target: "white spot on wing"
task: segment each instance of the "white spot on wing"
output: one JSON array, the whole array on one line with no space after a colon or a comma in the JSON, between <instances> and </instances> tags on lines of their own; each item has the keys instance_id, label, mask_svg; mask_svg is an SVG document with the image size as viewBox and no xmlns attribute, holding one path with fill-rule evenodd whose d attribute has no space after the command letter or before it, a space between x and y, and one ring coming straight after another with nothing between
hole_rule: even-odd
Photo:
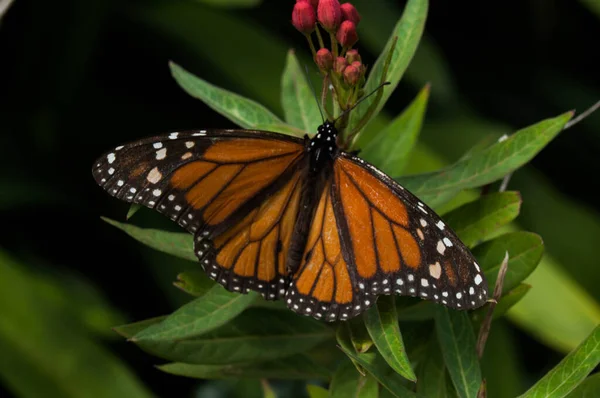
<instances>
[{"instance_id":1,"label":"white spot on wing","mask_svg":"<svg viewBox=\"0 0 600 398\"><path fill-rule=\"evenodd\" d=\"M155 184L159 182L162 178L162 175L156 166L148 173L147 178L147 180L152 183Z\"/></svg>"},{"instance_id":2,"label":"white spot on wing","mask_svg":"<svg viewBox=\"0 0 600 398\"><path fill-rule=\"evenodd\" d=\"M163 148L156 151L156 158L157 160L161 160L165 158L167 153L167 148Z\"/></svg>"},{"instance_id":3,"label":"white spot on wing","mask_svg":"<svg viewBox=\"0 0 600 398\"><path fill-rule=\"evenodd\" d=\"M480 285L481 284L483 280L480 274L477 274L475 278L474 279L476 285Z\"/></svg>"},{"instance_id":4,"label":"white spot on wing","mask_svg":"<svg viewBox=\"0 0 600 398\"><path fill-rule=\"evenodd\" d=\"M111 164L115 161L116 157L114 153L111 153L107 155L107 159L109 164Z\"/></svg>"}]
</instances>

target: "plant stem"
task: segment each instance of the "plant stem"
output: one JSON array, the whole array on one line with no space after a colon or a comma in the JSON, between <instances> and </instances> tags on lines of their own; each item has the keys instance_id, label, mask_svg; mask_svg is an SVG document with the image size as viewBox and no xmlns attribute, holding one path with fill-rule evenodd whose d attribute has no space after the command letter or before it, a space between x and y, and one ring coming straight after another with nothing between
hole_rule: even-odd
<instances>
[{"instance_id":1,"label":"plant stem","mask_svg":"<svg viewBox=\"0 0 600 398\"><path fill-rule=\"evenodd\" d=\"M324 48L325 47L323 39L321 34L320 31L319 27L317 26L315 30L319 44L320 48Z\"/></svg>"}]
</instances>

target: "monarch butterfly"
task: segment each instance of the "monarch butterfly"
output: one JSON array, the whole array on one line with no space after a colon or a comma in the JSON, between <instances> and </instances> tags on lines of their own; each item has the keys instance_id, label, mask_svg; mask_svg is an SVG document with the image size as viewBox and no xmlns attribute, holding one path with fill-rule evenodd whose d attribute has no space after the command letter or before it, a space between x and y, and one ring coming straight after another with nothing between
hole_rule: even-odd
<instances>
[{"instance_id":1,"label":"monarch butterfly","mask_svg":"<svg viewBox=\"0 0 600 398\"><path fill-rule=\"evenodd\" d=\"M175 132L122 145L100 157L94 164L93 175L98 184L110 194L126 202L139 203L166 215L194 235L194 251L208 275L231 292L259 291L266 300L284 299L288 307L298 313L327 321L346 320L356 316L371 306L379 295L393 294L414 296L434 301L455 309L474 309L487 301L487 284L476 260L452 230L427 206L387 175L354 154L343 151L337 144L338 132L333 122L324 121L314 137L297 138L271 132L247 130L200 130Z\"/></svg>"}]
</instances>

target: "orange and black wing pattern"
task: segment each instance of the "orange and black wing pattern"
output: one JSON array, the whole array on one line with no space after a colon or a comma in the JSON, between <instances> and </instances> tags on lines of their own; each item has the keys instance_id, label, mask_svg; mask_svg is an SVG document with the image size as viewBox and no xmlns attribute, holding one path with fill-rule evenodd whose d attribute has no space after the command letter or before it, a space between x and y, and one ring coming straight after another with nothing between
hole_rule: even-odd
<instances>
[{"instance_id":1,"label":"orange and black wing pattern","mask_svg":"<svg viewBox=\"0 0 600 398\"><path fill-rule=\"evenodd\" d=\"M338 213L343 214L341 229L343 238L348 248L349 259L356 274L353 287L366 296L385 294L410 295L434 301L455 309L468 309L480 307L487 299L487 284L480 268L472 254L451 229L428 207L388 176L359 158L342 153L334 162L334 174L340 202Z\"/></svg>"},{"instance_id":2,"label":"orange and black wing pattern","mask_svg":"<svg viewBox=\"0 0 600 398\"><path fill-rule=\"evenodd\" d=\"M293 237L294 226L300 209L301 194L304 182L301 177L303 170L299 168L276 192L264 198L260 205L250 211L240 220L223 233L211 238L206 231L195 235L195 251L209 276L231 291L243 293L253 290L260 292L266 300L277 300L285 294L289 285L289 272L287 268L287 256Z\"/></svg>"},{"instance_id":3,"label":"orange and black wing pattern","mask_svg":"<svg viewBox=\"0 0 600 398\"><path fill-rule=\"evenodd\" d=\"M258 131L238 130L194 130L196 131L175 132L119 146L106 153L94 163L93 175L98 184L110 194L124 201L144 205L166 215L192 233L200 232L213 236L227 229L254 207L260 206L262 199L276 190L285 178L293 174L303 156L304 145L302 140L278 134Z\"/></svg>"}]
</instances>

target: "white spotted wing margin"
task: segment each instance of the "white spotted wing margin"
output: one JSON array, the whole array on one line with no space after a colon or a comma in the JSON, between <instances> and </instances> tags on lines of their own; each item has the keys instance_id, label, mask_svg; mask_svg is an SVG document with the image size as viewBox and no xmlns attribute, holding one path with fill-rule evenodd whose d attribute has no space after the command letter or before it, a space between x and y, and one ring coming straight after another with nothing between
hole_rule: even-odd
<instances>
[{"instance_id":1,"label":"white spotted wing margin","mask_svg":"<svg viewBox=\"0 0 600 398\"><path fill-rule=\"evenodd\" d=\"M346 178L354 187L354 191L364 197L370 209L368 218L363 224L371 226L373 232L365 234L366 238L362 237L362 244L366 246L374 245L375 251L376 272L367 278L361 278L359 274L354 282L362 290L368 291L372 295L391 294L411 296L433 301L457 310L467 310L477 308L485 304L488 297L488 286L483 273L475 258L450 227L430 208L402 186L374 166L355 156L341 152L334 167L343 172L347 166L339 167L343 163L350 162L373 177L371 186L364 182L370 179L367 175L363 176L362 186L351 178ZM418 244L419 259L417 264L409 264L406 253L396 239L396 244L400 266L399 270L395 270L383 261L385 248L381 243L382 228L376 228L374 219L376 212L385 217L384 223L392 229L400 227L378 210L377 204L373 203L365 189L372 190L371 195L375 194L384 197L388 190L406 207L407 223L402 229ZM340 225L343 238L346 242L348 252L355 256L357 247L353 244L355 240L348 225L354 215L346 214L342 219L346 225ZM340 200L344 204L345 190L341 189Z\"/></svg>"},{"instance_id":2,"label":"white spotted wing margin","mask_svg":"<svg viewBox=\"0 0 600 398\"><path fill-rule=\"evenodd\" d=\"M95 180L110 195L126 202L140 204L164 214L193 234L202 227L202 220L195 212L191 211L185 197L185 192L175 192L170 184L172 174L181 167L197 160L201 160L204 152L216 142L243 138L285 141L303 146L304 140L275 133L253 130L230 130L215 129L211 130L190 130L178 132L172 132L123 144L105 153L94 162L92 173Z\"/></svg>"}]
</instances>

